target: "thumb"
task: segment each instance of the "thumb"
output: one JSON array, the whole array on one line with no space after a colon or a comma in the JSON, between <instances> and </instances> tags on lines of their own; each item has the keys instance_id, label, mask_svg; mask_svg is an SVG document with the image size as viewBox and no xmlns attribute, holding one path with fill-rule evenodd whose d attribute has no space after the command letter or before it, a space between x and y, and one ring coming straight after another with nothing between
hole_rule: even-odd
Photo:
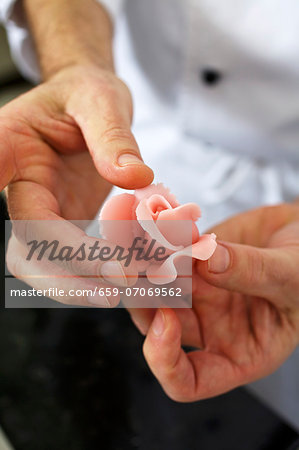
<instances>
[{"instance_id":1,"label":"thumb","mask_svg":"<svg viewBox=\"0 0 299 450\"><path fill-rule=\"evenodd\" d=\"M209 283L217 287L247 295L254 296L263 297L273 301L278 302L285 299L285 295L289 295L292 290L293 279L297 279L294 275L294 253L292 249L286 248L261 248L245 245L231 243L220 241L213 255L207 262L203 263L199 262L197 266L198 273Z\"/></svg>"},{"instance_id":2,"label":"thumb","mask_svg":"<svg viewBox=\"0 0 299 450\"><path fill-rule=\"evenodd\" d=\"M181 324L174 311L169 308L163 308L156 311L155 317L150 327L144 343L143 350L145 358L151 370L169 397L177 401L193 401L196 382L196 377L194 371L194 367L186 354L181 347Z\"/></svg>"},{"instance_id":3,"label":"thumb","mask_svg":"<svg viewBox=\"0 0 299 450\"><path fill-rule=\"evenodd\" d=\"M70 106L70 113L80 127L85 140L96 167L101 176L114 185L127 189L132 189L144 187L150 184L153 179L153 172L143 161L136 141L131 131L131 124L132 106L130 93L127 88L122 82L120 86L106 89L104 87L97 96L92 96L85 95L79 99L77 96Z\"/></svg>"}]
</instances>

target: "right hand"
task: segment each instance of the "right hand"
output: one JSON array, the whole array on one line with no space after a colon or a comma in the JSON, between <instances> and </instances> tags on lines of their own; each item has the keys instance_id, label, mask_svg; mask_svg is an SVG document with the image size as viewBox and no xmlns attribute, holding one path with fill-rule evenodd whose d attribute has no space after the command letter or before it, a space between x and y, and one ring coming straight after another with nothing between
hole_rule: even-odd
<instances>
[{"instance_id":1,"label":"right hand","mask_svg":"<svg viewBox=\"0 0 299 450\"><path fill-rule=\"evenodd\" d=\"M83 231L66 221L93 219L113 184L127 189L143 188L152 182L153 176L151 169L143 163L137 144L130 130L132 115L132 103L129 91L125 84L111 72L94 66L80 67L73 66L63 69L47 81L4 106L0 111L0 190L8 185L7 194L9 213L12 220L57 220L64 221L62 226L69 242L81 240L86 242L90 240ZM18 277L20 272L27 272L30 268L22 255L25 249L22 240L15 234L11 239L7 255L7 264L12 274ZM54 298L58 301L89 305L85 299ZM93 261L94 268L88 267L94 273L99 274L99 262ZM54 230L51 234L51 239L61 239L61 235L55 236ZM32 284L39 288L39 283L37 278ZM103 299L103 305L107 305Z\"/></svg>"}]
</instances>

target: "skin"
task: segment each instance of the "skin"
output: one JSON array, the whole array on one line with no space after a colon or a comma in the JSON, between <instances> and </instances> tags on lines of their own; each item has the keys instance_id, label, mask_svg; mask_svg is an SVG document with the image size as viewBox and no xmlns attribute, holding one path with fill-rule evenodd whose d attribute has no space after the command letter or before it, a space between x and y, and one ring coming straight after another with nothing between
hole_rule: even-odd
<instances>
[{"instance_id":1,"label":"skin","mask_svg":"<svg viewBox=\"0 0 299 450\"><path fill-rule=\"evenodd\" d=\"M84 232L67 221L93 219L113 185L131 189L143 187L151 183L153 176L151 169L143 163L138 146L131 132L132 110L132 100L127 86L114 74L111 47L112 31L110 21L105 11L94 1L68 0L57 1L27 0L24 4L38 53L43 81L39 86L0 109L0 189L6 188L9 213L12 220L57 220L61 226L52 227L50 232L38 231L36 239L58 239L62 244L65 237L74 242L89 242ZM7 257L8 266L14 275L20 278L29 266L24 257L24 231L17 230L11 239ZM100 264L96 261L90 269L93 276L99 276ZM77 274L77 268L69 266L63 268L70 274ZM33 284L38 288L40 284L35 280Z\"/></svg>"},{"instance_id":2,"label":"skin","mask_svg":"<svg viewBox=\"0 0 299 450\"><path fill-rule=\"evenodd\" d=\"M132 104L128 88L114 74L111 48L112 28L105 10L92 0L24 0L23 4L36 46L43 81L41 85L0 109L0 188L6 187L9 211L12 219L35 220L56 220L61 222L61 231L38 230L41 238L64 238L79 243L89 239L84 232L68 221L75 219L92 219L107 195L113 184L130 189L147 186L153 180L153 173L142 161L138 147L131 132ZM218 274L205 263L198 263L194 268L194 292L192 309L180 310L130 310L133 320L145 336L144 353L150 367L168 395L177 401L192 401L213 396L273 372L291 353L298 343L299 329L298 297L299 285L297 270L299 259L299 206L286 204L273 208L264 208L242 214L223 223L213 229L230 255L229 267L224 267L225 256L217 250ZM26 262L23 242L25 230L15 230L8 249L7 260L11 272L17 276L27 270L32 274L32 267ZM77 274L78 267L69 266L59 268L72 276ZM202 349L187 354L182 350L182 345L189 345ZM88 266L93 276L98 277L100 267ZM54 281L57 287L66 288L63 277ZM119 156L130 154L126 165L120 163ZM41 280L35 279L30 283L37 288L43 288ZM86 305L89 304L72 298L63 301ZM49 267L41 267L42 274L51 272ZM104 300L97 306L109 306Z\"/></svg>"},{"instance_id":3,"label":"skin","mask_svg":"<svg viewBox=\"0 0 299 450\"><path fill-rule=\"evenodd\" d=\"M220 246L209 262L198 262L194 269L194 289L192 309L184 310L160 309L156 311L150 310L131 310L132 317L141 332L146 334L144 345L144 355L152 371L159 381L165 391L172 399L183 402L198 400L221 394L238 386L262 378L276 370L294 350L299 342L299 311L298 304L299 280L298 275L299 253L299 209L297 204L284 204L274 207L262 208L244 213L230 219L213 228L218 237ZM226 248L229 253L228 267L224 267L222 247ZM182 348L183 344L201 349L186 353ZM221 272L215 273L215 259Z\"/></svg>"}]
</instances>

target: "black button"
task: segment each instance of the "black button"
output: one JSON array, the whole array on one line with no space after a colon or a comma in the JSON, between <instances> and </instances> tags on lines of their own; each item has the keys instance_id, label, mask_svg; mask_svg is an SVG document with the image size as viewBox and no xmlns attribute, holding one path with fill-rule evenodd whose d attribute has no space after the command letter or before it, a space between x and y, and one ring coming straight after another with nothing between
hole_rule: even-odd
<instances>
[{"instance_id":1,"label":"black button","mask_svg":"<svg viewBox=\"0 0 299 450\"><path fill-rule=\"evenodd\" d=\"M203 69L201 73L201 78L204 83L208 85L213 86L217 84L221 80L222 76L222 74L218 71L216 69L210 68L205 68L207 69Z\"/></svg>"}]
</instances>

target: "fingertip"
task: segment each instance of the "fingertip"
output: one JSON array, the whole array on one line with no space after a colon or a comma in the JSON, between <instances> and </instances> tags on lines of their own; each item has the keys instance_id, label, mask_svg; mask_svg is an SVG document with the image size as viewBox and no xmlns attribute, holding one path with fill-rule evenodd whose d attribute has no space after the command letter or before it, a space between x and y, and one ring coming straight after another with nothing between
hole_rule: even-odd
<instances>
[{"instance_id":1,"label":"fingertip","mask_svg":"<svg viewBox=\"0 0 299 450\"><path fill-rule=\"evenodd\" d=\"M147 340L149 345L154 344L155 346L159 345L165 347L171 344L172 346L176 341L180 341L181 337L181 325L174 311L170 308L159 308L156 312L154 319L149 329Z\"/></svg>"},{"instance_id":2,"label":"fingertip","mask_svg":"<svg viewBox=\"0 0 299 450\"><path fill-rule=\"evenodd\" d=\"M276 262L278 258L274 256L273 249L267 249L244 244L230 243L222 241L218 245L214 255L205 264L197 263L197 272L204 280L213 286L231 291L235 291L243 294L269 298L269 295L275 295L277 288L268 275L275 270ZM279 258L279 271L284 266Z\"/></svg>"},{"instance_id":3,"label":"fingertip","mask_svg":"<svg viewBox=\"0 0 299 450\"><path fill-rule=\"evenodd\" d=\"M133 322L142 335L146 336L153 320L156 310L151 308L128 308L128 311Z\"/></svg>"},{"instance_id":4,"label":"fingertip","mask_svg":"<svg viewBox=\"0 0 299 450\"><path fill-rule=\"evenodd\" d=\"M151 168L146 165L147 164L141 163L137 163L139 164L125 166L117 168L116 173L116 177L113 183L118 186L125 189L139 189L147 186L151 184L154 178L154 174Z\"/></svg>"},{"instance_id":5,"label":"fingertip","mask_svg":"<svg viewBox=\"0 0 299 450\"><path fill-rule=\"evenodd\" d=\"M217 246L212 256L208 260L204 261L196 260L196 268L197 272L205 281L210 282L214 280L217 282L217 279L222 279L229 275L232 264L232 250L230 245L225 242L221 242L217 241Z\"/></svg>"},{"instance_id":6,"label":"fingertip","mask_svg":"<svg viewBox=\"0 0 299 450\"><path fill-rule=\"evenodd\" d=\"M112 309L117 307L119 305L120 301L120 296L119 294L115 295L110 295L108 296L104 295L107 286L103 285L98 285L97 289L95 289L93 295L87 297L87 300L88 306L93 307Z\"/></svg>"},{"instance_id":7,"label":"fingertip","mask_svg":"<svg viewBox=\"0 0 299 450\"><path fill-rule=\"evenodd\" d=\"M154 321L149 331L144 343L143 350L145 358L151 370L158 380L169 397L177 401L186 401L193 397L189 396L194 390L194 378L192 368L188 358L181 348L181 326L176 314L172 309L166 308L162 308L157 311Z\"/></svg>"},{"instance_id":8,"label":"fingertip","mask_svg":"<svg viewBox=\"0 0 299 450\"><path fill-rule=\"evenodd\" d=\"M226 246L219 243L218 244L212 256L209 258L208 263L208 271L213 274L220 274L224 273L230 268L231 264L231 254L227 246Z\"/></svg>"},{"instance_id":9,"label":"fingertip","mask_svg":"<svg viewBox=\"0 0 299 450\"><path fill-rule=\"evenodd\" d=\"M108 181L114 185L124 189L139 189L147 186L151 184L154 178L154 174L152 169L145 164L140 158L133 164L131 164L120 166L117 161L113 162L102 161L97 164L97 168L100 174Z\"/></svg>"},{"instance_id":10,"label":"fingertip","mask_svg":"<svg viewBox=\"0 0 299 450\"><path fill-rule=\"evenodd\" d=\"M161 337L164 333L166 329L167 325L165 315L162 309L158 309L155 316L151 327L151 331L155 338L157 338Z\"/></svg>"},{"instance_id":11,"label":"fingertip","mask_svg":"<svg viewBox=\"0 0 299 450\"><path fill-rule=\"evenodd\" d=\"M157 309L154 319L149 329L145 340L143 346L143 353L146 360L154 373L160 365L162 356L165 357L163 354L162 349L164 341L164 337L166 333L167 324L165 314L161 309Z\"/></svg>"}]
</instances>

